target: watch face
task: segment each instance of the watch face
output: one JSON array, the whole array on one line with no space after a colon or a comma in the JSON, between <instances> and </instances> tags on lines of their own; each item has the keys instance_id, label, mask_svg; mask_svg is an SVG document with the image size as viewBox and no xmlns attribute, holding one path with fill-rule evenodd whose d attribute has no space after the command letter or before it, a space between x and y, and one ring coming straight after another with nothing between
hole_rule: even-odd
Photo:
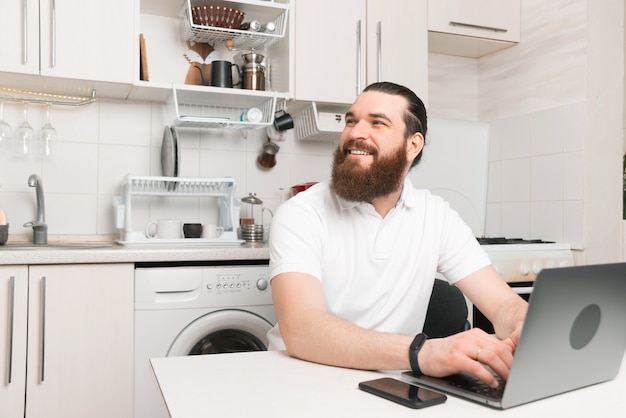
<instances>
[{"instance_id":1,"label":"watch face","mask_svg":"<svg viewBox=\"0 0 626 418\"><path fill-rule=\"evenodd\" d=\"M427 336L425 334L421 333L416 336L411 345L412 349L419 350L425 342L427 340Z\"/></svg>"}]
</instances>

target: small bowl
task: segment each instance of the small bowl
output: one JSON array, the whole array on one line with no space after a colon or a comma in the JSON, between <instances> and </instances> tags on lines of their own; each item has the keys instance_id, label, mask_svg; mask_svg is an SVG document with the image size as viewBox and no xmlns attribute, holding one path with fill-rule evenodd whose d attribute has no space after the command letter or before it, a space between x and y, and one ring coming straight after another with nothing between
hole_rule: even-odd
<instances>
[{"instance_id":1,"label":"small bowl","mask_svg":"<svg viewBox=\"0 0 626 418\"><path fill-rule=\"evenodd\" d=\"M0 245L2 245L6 243L8 239L9 233L9 224L5 224L7 225L0 225Z\"/></svg>"}]
</instances>

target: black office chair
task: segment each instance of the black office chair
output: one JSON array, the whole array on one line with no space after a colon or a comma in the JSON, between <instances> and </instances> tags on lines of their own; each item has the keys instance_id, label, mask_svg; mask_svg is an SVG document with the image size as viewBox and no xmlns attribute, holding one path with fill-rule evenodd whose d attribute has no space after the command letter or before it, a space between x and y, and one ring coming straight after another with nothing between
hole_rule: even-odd
<instances>
[{"instance_id":1,"label":"black office chair","mask_svg":"<svg viewBox=\"0 0 626 418\"><path fill-rule=\"evenodd\" d=\"M456 286L450 285L446 280L436 279L435 280L426 316L423 332L430 338L441 338L470 329L470 324L468 320L468 308L464 297L462 293Z\"/></svg>"}]
</instances>

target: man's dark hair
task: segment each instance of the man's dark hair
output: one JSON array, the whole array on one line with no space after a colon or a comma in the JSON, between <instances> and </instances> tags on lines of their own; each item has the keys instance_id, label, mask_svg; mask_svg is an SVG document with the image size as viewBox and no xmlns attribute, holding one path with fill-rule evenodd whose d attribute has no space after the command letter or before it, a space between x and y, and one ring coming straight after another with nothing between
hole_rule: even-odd
<instances>
[{"instance_id":1,"label":"man's dark hair","mask_svg":"<svg viewBox=\"0 0 626 418\"><path fill-rule=\"evenodd\" d=\"M407 99L408 105L405 114L405 139L417 132L421 133L424 138L426 138L427 126L427 115L424 103L412 90L404 86L389 82L377 82L366 87L364 91L374 91L401 96ZM410 167L414 167L422 157L423 149L414 159Z\"/></svg>"}]
</instances>

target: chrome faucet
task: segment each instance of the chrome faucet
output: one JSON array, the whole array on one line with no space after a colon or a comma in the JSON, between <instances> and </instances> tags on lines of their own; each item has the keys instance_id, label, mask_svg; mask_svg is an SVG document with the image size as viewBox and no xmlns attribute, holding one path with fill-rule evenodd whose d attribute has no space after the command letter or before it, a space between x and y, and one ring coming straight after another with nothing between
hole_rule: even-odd
<instances>
[{"instance_id":1,"label":"chrome faucet","mask_svg":"<svg viewBox=\"0 0 626 418\"><path fill-rule=\"evenodd\" d=\"M37 204L37 220L35 221L26 222L23 227L33 227L33 244L47 244L47 231L48 227L45 221L45 206L43 189L43 185L40 177L33 173L28 179L28 187L35 187Z\"/></svg>"}]
</instances>

